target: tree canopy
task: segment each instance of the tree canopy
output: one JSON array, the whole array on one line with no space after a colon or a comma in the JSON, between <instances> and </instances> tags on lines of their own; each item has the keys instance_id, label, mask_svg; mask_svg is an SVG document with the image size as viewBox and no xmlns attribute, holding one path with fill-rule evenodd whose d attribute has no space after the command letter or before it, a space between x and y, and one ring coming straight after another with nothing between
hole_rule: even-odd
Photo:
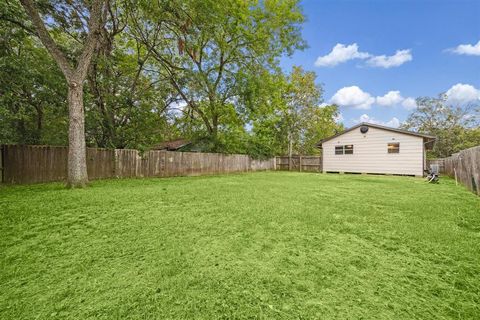
<instances>
[{"instance_id":1,"label":"tree canopy","mask_svg":"<svg viewBox=\"0 0 480 320\"><path fill-rule=\"evenodd\" d=\"M447 157L461 150L475 146L480 145L480 110L478 105L460 105L456 106L449 104L446 96L442 94L438 98L424 97L418 98L416 102L418 106L409 116L403 125L403 128L433 135L437 138L434 148L429 155L431 157Z\"/></svg>"},{"instance_id":2,"label":"tree canopy","mask_svg":"<svg viewBox=\"0 0 480 320\"><path fill-rule=\"evenodd\" d=\"M320 108L322 89L315 84L315 74L295 68L287 75L279 67L280 58L306 46L301 36L301 28L304 18L298 0L249 0L203 1L193 0L129 1L107 1L102 12L102 21L97 43L82 84L85 119L85 141L88 146L147 149L160 142L180 137L200 142L204 151L246 153L261 157L288 152L290 141L293 153L316 153L315 142L337 127L334 120L338 111L335 106ZM69 110L67 98L68 80L82 56L82 45L87 39L90 2L81 0L65 3L54 0L31 1L56 47L49 48L40 40L35 20L29 20L19 0L9 0L0 5L1 60L0 78L0 143L11 143L64 145L68 143Z\"/></svg>"}]
</instances>

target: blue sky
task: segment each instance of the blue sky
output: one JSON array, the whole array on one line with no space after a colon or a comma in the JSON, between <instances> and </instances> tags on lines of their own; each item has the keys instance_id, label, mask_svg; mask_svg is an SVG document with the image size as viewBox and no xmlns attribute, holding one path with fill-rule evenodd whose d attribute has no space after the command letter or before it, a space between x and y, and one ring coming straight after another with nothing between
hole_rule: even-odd
<instances>
[{"instance_id":1,"label":"blue sky","mask_svg":"<svg viewBox=\"0 0 480 320\"><path fill-rule=\"evenodd\" d=\"M292 65L301 65L304 69L316 71L318 83L324 84L324 101L339 103L344 125L350 126L361 120L376 122L397 127L415 107L414 98L421 96L434 96L448 91L451 102L456 104L480 101L480 0L433 1L421 0L378 0L374 1L360 0L303 0L302 4L307 20L303 28L303 36L309 47L303 51L296 52L292 57L282 59L282 69L290 72Z\"/></svg>"}]
</instances>

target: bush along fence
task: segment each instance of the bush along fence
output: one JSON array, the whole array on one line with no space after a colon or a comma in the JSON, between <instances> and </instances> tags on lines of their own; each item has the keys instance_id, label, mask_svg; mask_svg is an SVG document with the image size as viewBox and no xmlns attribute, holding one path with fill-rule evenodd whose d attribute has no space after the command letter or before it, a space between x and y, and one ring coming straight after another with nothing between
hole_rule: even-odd
<instances>
[{"instance_id":1,"label":"bush along fence","mask_svg":"<svg viewBox=\"0 0 480 320\"><path fill-rule=\"evenodd\" d=\"M109 178L148 177L164 177L217 174L236 172L243 172L275 169L275 159L261 160L256 160L246 155L231 155L212 153L177 152L165 151L148 151L142 154L138 150L126 149L115 149L87 148L87 172L90 180ZM68 148L55 146L2 145L0 154L1 182L10 184L23 183L36 183L66 180Z\"/></svg>"},{"instance_id":2,"label":"bush along fence","mask_svg":"<svg viewBox=\"0 0 480 320\"><path fill-rule=\"evenodd\" d=\"M429 164L439 164L440 172L453 178L458 182L466 186L469 190L478 195L480 195L480 146L476 146L459 152L449 157L441 159L430 160Z\"/></svg>"}]
</instances>

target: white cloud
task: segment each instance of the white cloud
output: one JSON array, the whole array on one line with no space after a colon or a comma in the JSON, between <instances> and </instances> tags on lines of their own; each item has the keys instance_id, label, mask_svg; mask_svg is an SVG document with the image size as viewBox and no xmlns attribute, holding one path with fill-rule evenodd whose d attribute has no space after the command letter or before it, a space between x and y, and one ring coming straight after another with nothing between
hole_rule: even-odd
<instances>
[{"instance_id":1,"label":"white cloud","mask_svg":"<svg viewBox=\"0 0 480 320\"><path fill-rule=\"evenodd\" d=\"M353 120L354 123L361 123L363 122L377 124L396 128L400 126L400 122L398 118L394 117L388 121L384 122L376 119L367 115L368 114L363 114L357 119Z\"/></svg>"},{"instance_id":2,"label":"white cloud","mask_svg":"<svg viewBox=\"0 0 480 320\"><path fill-rule=\"evenodd\" d=\"M315 62L315 66L320 67L331 67L350 60L359 59L366 60L368 65L374 67L390 68L399 66L404 63L412 60L412 55L409 49L397 50L395 54L391 56L381 55L375 56L367 52L360 52L357 44L345 45L338 42L327 55L319 56Z\"/></svg>"},{"instance_id":3,"label":"white cloud","mask_svg":"<svg viewBox=\"0 0 480 320\"><path fill-rule=\"evenodd\" d=\"M450 49L447 50L457 54L464 55L473 55L480 56L480 41L478 41L478 43L474 45L470 44L464 44L458 45L456 48Z\"/></svg>"},{"instance_id":4,"label":"white cloud","mask_svg":"<svg viewBox=\"0 0 480 320\"><path fill-rule=\"evenodd\" d=\"M471 85L459 83L454 85L447 91L446 90L447 102L454 104L463 104L471 102L480 102L480 90Z\"/></svg>"},{"instance_id":5,"label":"white cloud","mask_svg":"<svg viewBox=\"0 0 480 320\"><path fill-rule=\"evenodd\" d=\"M362 114L359 118L359 119L353 121L356 123L367 122L371 123L371 122L373 119L369 116L366 114Z\"/></svg>"},{"instance_id":6,"label":"white cloud","mask_svg":"<svg viewBox=\"0 0 480 320\"><path fill-rule=\"evenodd\" d=\"M414 98L410 97L405 98L399 93L401 92L397 90L395 91L390 91L383 96L377 96L376 101L377 104L381 106L395 106L400 105L406 109L407 110L412 110L416 108L417 108L416 100Z\"/></svg>"},{"instance_id":7,"label":"white cloud","mask_svg":"<svg viewBox=\"0 0 480 320\"><path fill-rule=\"evenodd\" d=\"M370 56L368 53L360 52L358 50L358 45L355 43L348 45L337 43L333 48L330 53L324 56L319 56L315 62L315 66L319 67L330 66L334 66L341 63L354 59L364 59Z\"/></svg>"},{"instance_id":8,"label":"white cloud","mask_svg":"<svg viewBox=\"0 0 480 320\"><path fill-rule=\"evenodd\" d=\"M400 126L400 122L398 118L394 117L392 119L387 122L386 121L386 126L397 128Z\"/></svg>"},{"instance_id":9,"label":"white cloud","mask_svg":"<svg viewBox=\"0 0 480 320\"><path fill-rule=\"evenodd\" d=\"M417 107L415 99L410 97L406 98L402 97L400 91L396 90L389 91L385 95L374 98L370 93L364 91L357 86L343 87L335 93L329 102L337 105L341 107L349 107L357 109L362 109L369 110L373 104L390 107L395 106L401 106L408 110L414 109Z\"/></svg>"},{"instance_id":10,"label":"white cloud","mask_svg":"<svg viewBox=\"0 0 480 320\"><path fill-rule=\"evenodd\" d=\"M381 55L372 57L367 60L367 64L374 67L390 68L399 66L407 62L412 60L412 56L409 49L404 50L397 50L395 54L391 56Z\"/></svg>"},{"instance_id":11,"label":"white cloud","mask_svg":"<svg viewBox=\"0 0 480 320\"><path fill-rule=\"evenodd\" d=\"M403 97L401 96L400 91L390 91L383 96L377 96L376 101L377 104L383 106L394 106L398 104L403 101Z\"/></svg>"},{"instance_id":12,"label":"white cloud","mask_svg":"<svg viewBox=\"0 0 480 320\"><path fill-rule=\"evenodd\" d=\"M336 92L329 102L331 102L338 105L344 107L352 107L356 109L370 109L371 105L375 102L375 98L374 98L368 93L363 91L357 86L346 87L342 88Z\"/></svg>"},{"instance_id":13,"label":"white cloud","mask_svg":"<svg viewBox=\"0 0 480 320\"><path fill-rule=\"evenodd\" d=\"M409 110L413 110L413 109L417 108L416 100L410 96L402 101L402 105L405 109Z\"/></svg>"}]
</instances>

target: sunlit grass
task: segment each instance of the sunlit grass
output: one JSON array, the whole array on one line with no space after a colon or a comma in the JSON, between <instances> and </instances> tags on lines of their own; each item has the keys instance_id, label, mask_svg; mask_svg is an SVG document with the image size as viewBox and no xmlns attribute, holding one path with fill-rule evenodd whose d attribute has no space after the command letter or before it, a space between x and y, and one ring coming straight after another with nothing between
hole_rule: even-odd
<instances>
[{"instance_id":1,"label":"sunlit grass","mask_svg":"<svg viewBox=\"0 0 480 320\"><path fill-rule=\"evenodd\" d=\"M480 199L446 178L435 186L416 178L274 172L204 177L96 181L87 189L67 190L60 184L8 187L0 188L0 319L86 318L181 319L255 318L286 319L480 319Z\"/></svg>"}]
</instances>

